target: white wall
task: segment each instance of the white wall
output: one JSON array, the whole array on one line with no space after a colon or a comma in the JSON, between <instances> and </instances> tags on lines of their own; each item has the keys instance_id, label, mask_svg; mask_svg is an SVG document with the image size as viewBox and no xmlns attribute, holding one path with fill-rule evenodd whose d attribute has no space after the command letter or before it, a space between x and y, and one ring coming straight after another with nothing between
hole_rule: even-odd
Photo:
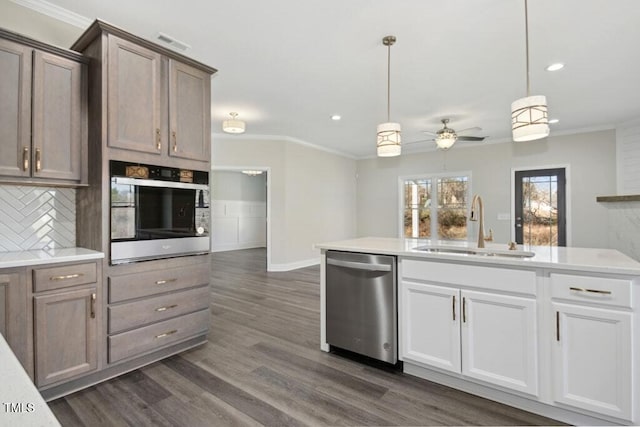
<instances>
[{"instance_id":1,"label":"white wall","mask_svg":"<svg viewBox=\"0 0 640 427\"><path fill-rule=\"evenodd\" d=\"M285 270L319 263L319 252L312 247L316 243L355 237L356 231L355 173L356 165L355 160L306 146L281 138L259 138L213 135L212 168L248 167L257 168L270 168L270 185L271 265L270 270Z\"/></svg>"},{"instance_id":2,"label":"white wall","mask_svg":"<svg viewBox=\"0 0 640 427\"><path fill-rule=\"evenodd\" d=\"M8 0L0 0L0 27L32 38L37 40L68 49L78 38L85 29L79 28L19 5Z\"/></svg>"},{"instance_id":3,"label":"white wall","mask_svg":"<svg viewBox=\"0 0 640 427\"><path fill-rule=\"evenodd\" d=\"M213 171L211 175L211 205L212 209L211 248L213 252L262 247L266 246L267 238L266 173L254 176L250 176L237 171Z\"/></svg>"},{"instance_id":4,"label":"white wall","mask_svg":"<svg viewBox=\"0 0 640 427\"><path fill-rule=\"evenodd\" d=\"M380 158L361 160L357 162L357 201L358 235L397 237L399 216L398 197L398 176L426 173L472 171L472 193L481 195L485 203L485 229L493 228L496 242L508 242L511 238L511 221L497 220L498 213L511 213L511 178L512 168L535 168L560 165L569 165L567 180L570 190L570 215L568 219L572 246L581 247L607 247L607 209L595 200L597 195L614 194L616 186L616 157L615 132L611 130L564 136L553 136L545 140L520 143L487 144L465 148L461 142L450 150L402 155L398 158Z\"/></svg>"}]
</instances>

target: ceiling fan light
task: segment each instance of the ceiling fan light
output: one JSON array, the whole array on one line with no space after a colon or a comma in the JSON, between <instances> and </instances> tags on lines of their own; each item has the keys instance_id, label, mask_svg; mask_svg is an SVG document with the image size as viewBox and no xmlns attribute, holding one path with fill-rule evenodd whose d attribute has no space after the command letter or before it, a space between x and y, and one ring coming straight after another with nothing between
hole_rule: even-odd
<instances>
[{"instance_id":1,"label":"ceiling fan light","mask_svg":"<svg viewBox=\"0 0 640 427\"><path fill-rule=\"evenodd\" d=\"M445 133L438 135L435 140L437 147L441 149L446 150L452 147L456 141L457 137L455 133Z\"/></svg>"},{"instance_id":2,"label":"ceiling fan light","mask_svg":"<svg viewBox=\"0 0 640 427\"><path fill-rule=\"evenodd\" d=\"M512 135L515 142L531 141L544 138L548 136L550 132L548 120L548 110L545 96L541 95L531 96L519 99L513 102L511 106L512 114Z\"/></svg>"},{"instance_id":3,"label":"ceiling fan light","mask_svg":"<svg viewBox=\"0 0 640 427\"><path fill-rule=\"evenodd\" d=\"M399 123L389 122L377 125L377 155L380 157L390 157L399 156L401 153L401 127Z\"/></svg>"}]
</instances>

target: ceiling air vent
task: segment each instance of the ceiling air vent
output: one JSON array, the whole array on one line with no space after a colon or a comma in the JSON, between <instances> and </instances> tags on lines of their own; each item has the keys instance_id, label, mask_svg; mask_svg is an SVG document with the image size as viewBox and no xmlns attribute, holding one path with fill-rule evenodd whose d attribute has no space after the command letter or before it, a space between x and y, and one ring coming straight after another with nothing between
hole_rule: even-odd
<instances>
[{"instance_id":1,"label":"ceiling air vent","mask_svg":"<svg viewBox=\"0 0 640 427\"><path fill-rule=\"evenodd\" d=\"M172 47L182 51L185 51L191 48L191 46L168 35L164 33L160 32L159 31L157 38L161 41L171 46Z\"/></svg>"}]
</instances>

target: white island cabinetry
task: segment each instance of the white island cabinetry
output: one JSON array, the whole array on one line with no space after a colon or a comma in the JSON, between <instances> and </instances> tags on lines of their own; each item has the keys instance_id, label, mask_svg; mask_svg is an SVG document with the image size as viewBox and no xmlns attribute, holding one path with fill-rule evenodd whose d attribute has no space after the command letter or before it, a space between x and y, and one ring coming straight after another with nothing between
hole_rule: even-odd
<instances>
[{"instance_id":1,"label":"white island cabinetry","mask_svg":"<svg viewBox=\"0 0 640 427\"><path fill-rule=\"evenodd\" d=\"M527 251L509 252L502 245L488 244L486 249L478 250L470 242L433 242L417 239L361 238L316 245L323 253L327 250L393 255L398 256L398 326L400 358L406 373L575 425L640 425L640 263L613 249L526 247ZM321 349L328 351L325 329L325 276L321 267Z\"/></svg>"},{"instance_id":2,"label":"white island cabinetry","mask_svg":"<svg viewBox=\"0 0 640 427\"><path fill-rule=\"evenodd\" d=\"M406 362L413 362L455 373L470 378L536 396L537 391L536 300L536 274L532 271L494 268L409 259L402 259L400 270L400 357Z\"/></svg>"}]
</instances>

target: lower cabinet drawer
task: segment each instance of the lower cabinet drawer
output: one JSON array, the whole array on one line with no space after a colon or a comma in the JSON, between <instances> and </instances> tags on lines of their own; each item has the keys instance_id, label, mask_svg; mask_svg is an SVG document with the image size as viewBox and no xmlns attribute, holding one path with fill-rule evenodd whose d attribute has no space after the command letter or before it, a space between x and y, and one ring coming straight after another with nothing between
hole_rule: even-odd
<instances>
[{"instance_id":1,"label":"lower cabinet drawer","mask_svg":"<svg viewBox=\"0 0 640 427\"><path fill-rule=\"evenodd\" d=\"M38 267L33 269L33 291L38 292L94 283L97 281L97 267L96 262L89 262L70 265Z\"/></svg>"},{"instance_id":2,"label":"lower cabinet drawer","mask_svg":"<svg viewBox=\"0 0 640 427\"><path fill-rule=\"evenodd\" d=\"M140 354L164 347L198 334L207 332L209 319L209 310L207 309L150 325L119 334L108 337L109 353L109 362L112 363Z\"/></svg>"},{"instance_id":3,"label":"lower cabinet drawer","mask_svg":"<svg viewBox=\"0 0 640 427\"><path fill-rule=\"evenodd\" d=\"M180 315L208 308L209 304L209 290L207 286L194 289L163 295L133 302L112 306L108 308L109 318L109 333L111 334L156 322Z\"/></svg>"}]
</instances>

